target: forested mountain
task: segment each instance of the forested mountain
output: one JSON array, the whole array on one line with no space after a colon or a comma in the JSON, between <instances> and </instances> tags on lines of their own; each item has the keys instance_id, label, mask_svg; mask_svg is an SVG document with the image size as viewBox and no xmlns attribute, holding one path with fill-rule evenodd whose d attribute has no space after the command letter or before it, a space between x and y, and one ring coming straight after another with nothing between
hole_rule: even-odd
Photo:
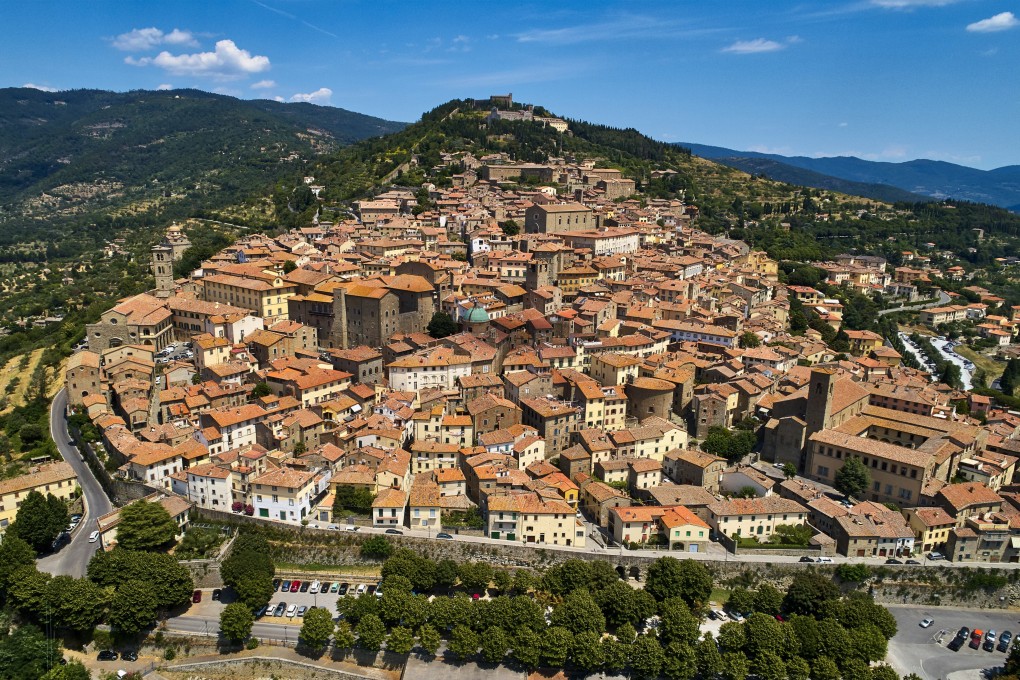
<instances>
[{"instance_id":1,"label":"forested mountain","mask_svg":"<svg viewBox=\"0 0 1020 680\"><path fill-rule=\"evenodd\" d=\"M946 162L920 159L899 163L869 161L854 157L813 158L800 156L786 156L748 151L738 151L721 147L683 143L683 147L690 148L696 155L751 172L763 172L774 179L880 198L882 192L891 192L875 185L887 185L915 195L914 199L890 193L882 200L916 200L916 194L938 199L950 198L994 205L1020 212L1020 164L986 171ZM842 187L837 184L838 179L861 184ZM805 170L819 175L804 175ZM772 163L761 163L765 158Z\"/></svg>"},{"instance_id":2,"label":"forested mountain","mask_svg":"<svg viewBox=\"0 0 1020 680\"><path fill-rule=\"evenodd\" d=\"M366 137L394 132L405 125L330 107L245 100L193 90L112 92L85 89L52 93L22 88L0 89L0 246L17 244L38 236L51 239L118 216L134 215L162 219L186 216L198 210L235 204L270 192L275 180L318 155Z\"/></svg>"}]
</instances>

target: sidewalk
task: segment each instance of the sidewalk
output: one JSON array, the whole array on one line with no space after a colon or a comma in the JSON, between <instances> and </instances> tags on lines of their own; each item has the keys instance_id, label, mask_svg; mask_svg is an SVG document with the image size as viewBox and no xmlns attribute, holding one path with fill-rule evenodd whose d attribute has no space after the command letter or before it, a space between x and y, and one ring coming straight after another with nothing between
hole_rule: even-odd
<instances>
[{"instance_id":1,"label":"sidewalk","mask_svg":"<svg viewBox=\"0 0 1020 680\"><path fill-rule=\"evenodd\" d=\"M173 664L167 663L161 667L166 672L175 672L193 669L205 664L221 664L225 667L231 664L239 664L249 660L270 661L278 661L317 670L339 672L372 680L395 680L401 676L402 668L390 670L368 666L362 666L355 662L353 655L349 655L342 661L334 660L325 652L321 658L314 658L300 654L292 648L284 646L263 645L253 650L243 650L226 654L202 654L176 660Z\"/></svg>"}]
</instances>

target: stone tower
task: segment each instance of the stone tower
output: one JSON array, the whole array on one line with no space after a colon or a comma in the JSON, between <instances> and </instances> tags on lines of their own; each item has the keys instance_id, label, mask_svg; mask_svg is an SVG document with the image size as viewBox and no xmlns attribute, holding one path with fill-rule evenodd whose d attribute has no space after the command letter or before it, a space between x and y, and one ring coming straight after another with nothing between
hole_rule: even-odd
<instances>
[{"instance_id":1,"label":"stone tower","mask_svg":"<svg viewBox=\"0 0 1020 680\"><path fill-rule=\"evenodd\" d=\"M152 268L155 279L155 288L157 297L168 297L172 294L174 287L173 264L172 249L167 245L162 243L152 247L151 252Z\"/></svg>"},{"instance_id":2,"label":"stone tower","mask_svg":"<svg viewBox=\"0 0 1020 680\"><path fill-rule=\"evenodd\" d=\"M830 418L835 386L838 378L835 368L815 368L811 371L805 420L807 425L805 440L812 434L828 427Z\"/></svg>"},{"instance_id":3,"label":"stone tower","mask_svg":"<svg viewBox=\"0 0 1020 680\"><path fill-rule=\"evenodd\" d=\"M531 291L550 284L549 266L547 262L542 260L532 260L527 267L525 283L525 289Z\"/></svg>"}]
</instances>

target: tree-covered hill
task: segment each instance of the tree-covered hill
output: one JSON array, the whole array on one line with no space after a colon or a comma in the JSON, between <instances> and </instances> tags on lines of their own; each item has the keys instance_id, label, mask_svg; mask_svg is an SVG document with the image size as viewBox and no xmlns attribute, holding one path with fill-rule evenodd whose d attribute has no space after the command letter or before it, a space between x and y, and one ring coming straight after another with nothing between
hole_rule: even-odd
<instances>
[{"instance_id":1,"label":"tree-covered hill","mask_svg":"<svg viewBox=\"0 0 1020 680\"><path fill-rule=\"evenodd\" d=\"M0 89L0 245L21 243L29 236L58 237L82 226L81 215L144 214L154 219L186 216L200 209L226 206L267 194L278 177L292 174L310 159L366 137L397 131L405 125L330 107L245 100L193 90L113 92L94 90L76 90L53 93L23 88Z\"/></svg>"}]
</instances>

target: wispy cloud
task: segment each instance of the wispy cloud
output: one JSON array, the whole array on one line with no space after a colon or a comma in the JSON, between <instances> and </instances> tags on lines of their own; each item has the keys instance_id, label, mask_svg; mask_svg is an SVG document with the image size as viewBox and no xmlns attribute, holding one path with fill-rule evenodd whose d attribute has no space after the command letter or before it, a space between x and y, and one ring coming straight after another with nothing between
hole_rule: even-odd
<instances>
[{"instance_id":1,"label":"wispy cloud","mask_svg":"<svg viewBox=\"0 0 1020 680\"><path fill-rule=\"evenodd\" d=\"M751 54L773 52L785 49L786 45L775 41L762 38L752 40L744 41L739 40L721 50L725 53L742 54Z\"/></svg>"},{"instance_id":2,"label":"wispy cloud","mask_svg":"<svg viewBox=\"0 0 1020 680\"><path fill-rule=\"evenodd\" d=\"M879 7L895 9L911 9L917 7L936 7L947 6L961 1L959 0L871 0L871 4Z\"/></svg>"},{"instance_id":3,"label":"wispy cloud","mask_svg":"<svg viewBox=\"0 0 1020 680\"><path fill-rule=\"evenodd\" d=\"M23 88L27 88L34 89L46 92L57 92L59 89L48 86L27 82L22 85Z\"/></svg>"},{"instance_id":4,"label":"wispy cloud","mask_svg":"<svg viewBox=\"0 0 1020 680\"><path fill-rule=\"evenodd\" d=\"M1012 12L1006 11L985 19L970 24L966 27L966 31L983 33L1005 31L1016 27L1020 25L1020 21Z\"/></svg>"},{"instance_id":5,"label":"wispy cloud","mask_svg":"<svg viewBox=\"0 0 1020 680\"><path fill-rule=\"evenodd\" d=\"M329 88L323 87L311 93L298 93L291 96L290 102L303 102L322 105L329 105L333 91Z\"/></svg>"},{"instance_id":6,"label":"wispy cloud","mask_svg":"<svg viewBox=\"0 0 1020 680\"><path fill-rule=\"evenodd\" d=\"M269 58L265 56L254 56L246 50L238 48L232 40L221 40L216 43L215 51L190 54L173 55L166 50L154 57L145 57L137 59L129 56L125 58L125 63L141 67L156 66L174 75L181 75L197 77L209 77L222 80L235 79L268 70L271 66Z\"/></svg>"},{"instance_id":7,"label":"wispy cloud","mask_svg":"<svg viewBox=\"0 0 1020 680\"><path fill-rule=\"evenodd\" d=\"M296 21L309 28L323 34L337 39L339 36L308 21L286 11L273 7L258 0L250 0L255 4L267 10L287 18L291 20Z\"/></svg>"},{"instance_id":8,"label":"wispy cloud","mask_svg":"<svg viewBox=\"0 0 1020 680\"><path fill-rule=\"evenodd\" d=\"M159 91L166 91L171 90L173 89L173 85L168 83L163 83L159 85L155 88Z\"/></svg>"},{"instance_id":9,"label":"wispy cloud","mask_svg":"<svg viewBox=\"0 0 1020 680\"><path fill-rule=\"evenodd\" d=\"M275 88L277 84L274 80L266 79L254 83L250 85L250 88L255 90L266 89L270 89Z\"/></svg>"},{"instance_id":10,"label":"wispy cloud","mask_svg":"<svg viewBox=\"0 0 1020 680\"><path fill-rule=\"evenodd\" d=\"M112 44L115 48L124 51L146 51L162 45L187 46L194 47L198 46L198 42L190 31L175 28L168 33L154 27L135 29L119 35L113 39Z\"/></svg>"},{"instance_id":11,"label":"wispy cloud","mask_svg":"<svg viewBox=\"0 0 1020 680\"><path fill-rule=\"evenodd\" d=\"M666 36L678 37L699 35L717 32L725 29L692 29L686 23L664 20L660 17L656 17L628 14L605 21L581 24L550 29L546 28L531 29L514 35L518 42L527 43L542 43L566 45L597 41L602 42L639 38L643 39Z\"/></svg>"}]
</instances>

